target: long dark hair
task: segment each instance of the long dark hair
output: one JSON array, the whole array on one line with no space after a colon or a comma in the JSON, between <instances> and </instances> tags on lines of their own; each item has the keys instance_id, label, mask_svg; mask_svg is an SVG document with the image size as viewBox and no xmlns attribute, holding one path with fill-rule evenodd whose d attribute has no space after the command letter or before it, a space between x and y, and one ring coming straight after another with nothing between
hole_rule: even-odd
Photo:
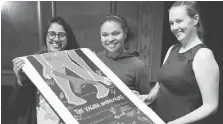
<instances>
[{"instance_id":1,"label":"long dark hair","mask_svg":"<svg viewBox=\"0 0 223 124\"><path fill-rule=\"evenodd\" d=\"M188 12L189 17L193 18L196 14L198 14L200 18L199 17L199 21L197 25L196 24L197 29L197 33L199 38L200 38L201 41L204 41L205 37L205 31L203 26L203 22L201 17L200 14L200 8L197 2L193 1L176 1L171 7L170 9L174 7L185 6L186 8L187 14Z\"/></svg>"},{"instance_id":2,"label":"long dark hair","mask_svg":"<svg viewBox=\"0 0 223 124\"><path fill-rule=\"evenodd\" d=\"M54 17L50 20L49 21L44 33L42 46L41 47L38 53L44 53L48 52L47 50L46 37L48 30L50 27L52 23L56 23L62 26L64 29L67 35L67 44L65 50L68 50L75 49L79 48L79 46L76 40L75 36L71 27L63 18L59 17Z\"/></svg>"}]
</instances>

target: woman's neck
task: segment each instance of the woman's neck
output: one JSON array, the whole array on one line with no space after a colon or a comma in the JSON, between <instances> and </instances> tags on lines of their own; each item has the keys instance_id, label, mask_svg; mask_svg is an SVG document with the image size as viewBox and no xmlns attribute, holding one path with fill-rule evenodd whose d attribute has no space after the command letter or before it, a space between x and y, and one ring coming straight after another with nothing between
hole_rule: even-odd
<instances>
[{"instance_id":1,"label":"woman's neck","mask_svg":"<svg viewBox=\"0 0 223 124\"><path fill-rule=\"evenodd\" d=\"M109 56L116 57L120 55L121 54L126 51L125 48L122 48L118 49L118 50L114 52L110 52L108 51Z\"/></svg>"},{"instance_id":2,"label":"woman's neck","mask_svg":"<svg viewBox=\"0 0 223 124\"><path fill-rule=\"evenodd\" d=\"M182 52L184 52L193 47L197 45L202 43L202 42L198 36L197 34L196 34L192 36L188 39L187 40L187 41L182 42L182 46L180 50Z\"/></svg>"}]
</instances>

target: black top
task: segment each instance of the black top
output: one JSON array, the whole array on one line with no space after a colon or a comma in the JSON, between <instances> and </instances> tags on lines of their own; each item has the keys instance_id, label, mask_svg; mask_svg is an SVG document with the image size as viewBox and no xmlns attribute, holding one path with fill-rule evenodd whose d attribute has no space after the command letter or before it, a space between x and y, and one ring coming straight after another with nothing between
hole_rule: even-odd
<instances>
[{"instance_id":1,"label":"black top","mask_svg":"<svg viewBox=\"0 0 223 124\"><path fill-rule=\"evenodd\" d=\"M179 51L181 47L181 43L179 43L174 46L171 51L168 58L161 68L160 69L158 73L157 78L160 84L160 87L158 95L154 109L157 114L166 122L168 122L176 119L185 115L198 108L198 107L202 105L202 100L200 92L195 76L192 66L192 63L195 55L200 48L206 48L206 45L202 44L199 44L190 49L183 53L179 53Z\"/></svg>"}]
</instances>

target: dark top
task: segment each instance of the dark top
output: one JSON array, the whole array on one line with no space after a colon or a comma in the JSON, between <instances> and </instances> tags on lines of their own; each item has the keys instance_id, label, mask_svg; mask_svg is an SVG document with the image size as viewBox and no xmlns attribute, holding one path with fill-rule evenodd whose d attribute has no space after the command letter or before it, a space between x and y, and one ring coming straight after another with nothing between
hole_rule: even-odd
<instances>
[{"instance_id":1,"label":"dark top","mask_svg":"<svg viewBox=\"0 0 223 124\"><path fill-rule=\"evenodd\" d=\"M9 103L10 108L8 111L9 116L11 116L11 118L9 119L7 119L7 124L37 124L36 106L36 91L37 91L36 87L28 80L24 82L28 82L29 84L23 87L18 85L18 83L17 82L15 86L14 84L14 89L10 98L10 103Z\"/></svg>"},{"instance_id":2,"label":"dark top","mask_svg":"<svg viewBox=\"0 0 223 124\"><path fill-rule=\"evenodd\" d=\"M13 91L9 99L9 108L7 112L7 114L11 116L11 119L7 119L7 124L37 124L37 115L36 106L38 101L37 98L37 89L35 86L27 76L23 72L22 84L23 82L24 86L21 86L16 82L14 86L13 87ZM39 54L46 53L47 51L43 49L42 49L35 54Z\"/></svg>"},{"instance_id":3,"label":"dark top","mask_svg":"<svg viewBox=\"0 0 223 124\"><path fill-rule=\"evenodd\" d=\"M165 122L168 122L174 120L187 114L196 109L202 105L202 100L200 92L195 76L192 66L192 63L195 55L200 48L206 48L206 45L202 44L199 44L190 49L183 53L179 53L179 49L181 48L181 43L179 43L174 46L171 51L168 58L161 68L160 69L157 75L157 78L159 82L160 86L159 92L155 103L154 110Z\"/></svg>"},{"instance_id":4,"label":"dark top","mask_svg":"<svg viewBox=\"0 0 223 124\"><path fill-rule=\"evenodd\" d=\"M97 55L104 63L109 68L132 90L135 90L139 92L141 94L149 93L149 92L151 88L149 83L148 74L149 76L148 69L145 65L137 56L138 56L138 52L130 49L124 52L119 55L109 55L107 51L106 50L97 54Z\"/></svg>"}]
</instances>

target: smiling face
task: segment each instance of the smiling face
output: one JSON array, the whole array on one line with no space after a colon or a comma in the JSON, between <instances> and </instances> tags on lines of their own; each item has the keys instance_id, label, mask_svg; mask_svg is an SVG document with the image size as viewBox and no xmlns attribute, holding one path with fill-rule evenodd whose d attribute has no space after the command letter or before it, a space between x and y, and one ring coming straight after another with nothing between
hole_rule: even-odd
<instances>
[{"instance_id":1,"label":"smiling face","mask_svg":"<svg viewBox=\"0 0 223 124\"><path fill-rule=\"evenodd\" d=\"M46 35L46 40L47 48L49 52L55 52L60 51L66 49L67 42L67 38L66 33L63 27L64 26L62 26L57 23L52 23L48 30L47 37Z\"/></svg>"},{"instance_id":2,"label":"smiling face","mask_svg":"<svg viewBox=\"0 0 223 124\"><path fill-rule=\"evenodd\" d=\"M126 33L119 23L115 21L108 21L104 22L101 26L101 40L103 47L109 51L111 53L116 53L120 51L124 50L124 41L126 37L127 34Z\"/></svg>"},{"instance_id":3,"label":"smiling face","mask_svg":"<svg viewBox=\"0 0 223 124\"><path fill-rule=\"evenodd\" d=\"M193 37L193 33L196 33L196 26L195 26L198 22L197 18L193 18L189 17L187 13L186 8L185 6L181 6L177 7L172 7L169 12L169 18L170 28L172 32L181 43L185 41L188 41L188 38L189 40L192 35Z\"/></svg>"}]
</instances>

